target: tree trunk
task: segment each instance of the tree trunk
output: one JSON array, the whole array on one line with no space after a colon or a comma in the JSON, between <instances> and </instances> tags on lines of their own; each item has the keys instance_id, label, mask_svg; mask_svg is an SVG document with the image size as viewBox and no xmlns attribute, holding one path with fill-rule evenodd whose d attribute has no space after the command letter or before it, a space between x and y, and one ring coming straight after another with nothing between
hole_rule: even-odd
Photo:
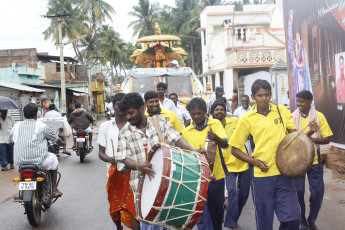
<instances>
[{"instance_id":1,"label":"tree trunk","mask_svg":"<svg viewBox=\"0 0 345 230\"><path fill-rule=\"evenodd\" d=\"M191 44L190 42L191 46L191 52L192 66L193 71L195 72L195 67L194 52L193 44L193 40L191 37Z\"/></svg>"},{"instance_id":2,"label":"tree trunk","mask_svg":"<svg viewBox=\"0 0 345 230\"><path fill-rule=\"evenodd\" d=\"M73 43L72 46L73 44L73 48L76 55L81 63L84 64L84 61L82 56L77 46Z\"/></svg>"}]
</instances>

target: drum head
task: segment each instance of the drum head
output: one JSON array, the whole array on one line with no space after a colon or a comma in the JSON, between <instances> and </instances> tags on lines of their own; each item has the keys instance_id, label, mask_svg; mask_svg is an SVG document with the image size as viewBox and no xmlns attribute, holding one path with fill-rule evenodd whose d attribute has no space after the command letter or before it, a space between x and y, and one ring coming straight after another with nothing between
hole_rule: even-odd
<instances>
[{"instance_id":1,"label":"drum head","mask_svg":"<svg viewBox=\"0 0 345 230\"><path fill-rule=\"evenodd\" d=\"M313 163L315 152L314 146L312 140L304 133L294 132L287 135L281 142L278 147L276 155L276 163L279 171L283 175L289 178L296 178L304 175L311 167Z\"/></svg>"},{"instance_id":2,"label":"drum head","mask_svg":"<svg viewBox=\"0 0 345 230\"><path fill-rule=\"evenodd\" d=\"M159 190L162 178L163 168L163 150L162 148L158 148L153 155L151 160L149 161L152 165L152 167L156 174L152 180L149 179L148 175L145 175L145 176L142 187L141 198L141 213L143 218L146 219L156 199L156 195L157 195Z\"/></svg>"}]
</instances>

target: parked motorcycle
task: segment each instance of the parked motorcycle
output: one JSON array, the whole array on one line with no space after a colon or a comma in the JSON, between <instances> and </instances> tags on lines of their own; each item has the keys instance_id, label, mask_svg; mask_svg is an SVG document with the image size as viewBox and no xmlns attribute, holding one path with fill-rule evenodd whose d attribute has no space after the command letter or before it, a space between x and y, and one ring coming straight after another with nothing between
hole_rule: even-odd
<instances>
[{"instance_id":1,"label":"parked motorcycle","mask_svg":"<svg viewBox=\"0 0 345 230\"><path fill-rule=\"evenodd\" d=\"M89 136L90 135L83 130L77 130L75 135L74 137L76 140L76 148L74 149L76 152L77 156L81 157L80 158L80 162L83 163L86 155L91 152L91 150L88 146Z\"/></svg>"},{"instance_id":2,"label":"parked motorcycle","mask_svg":"<svg viewBox=\"0 0 345 230\"><path fill-rule=\"evenodd\" d=\"M20 165L19 169L20 177L19 177L12 180L19 183L19 196L14 198L14 202L19 202L24 206L25 210L29 223L33 226L38 226L41 221L41 213L46 211L59 197L52 198L52 178L50 172L46 170L41 168L37 165L31 164ZM58 176L57 185L59 182L62 175L58 172Z\"/></svg>"}]
</instances>

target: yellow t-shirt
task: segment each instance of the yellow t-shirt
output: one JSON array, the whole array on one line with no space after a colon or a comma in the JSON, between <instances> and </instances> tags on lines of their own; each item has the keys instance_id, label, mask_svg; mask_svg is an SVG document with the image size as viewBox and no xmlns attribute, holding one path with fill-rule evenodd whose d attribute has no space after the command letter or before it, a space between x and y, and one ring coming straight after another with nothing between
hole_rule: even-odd
<instances>
[{"instance_id":1,"label":"yellow t-shirt","mask_svg":"<svg viewBox=\"0 0 345 230\"><path fill-rule=\"evenodd\" d=\"M176 130L180 133L184 130L184 126L183 125L174 112L173 112L169 110L163 109L161 107L161 110L160 115L164 116L175 129ZM145 115L149 117L151 117L147 111L146 109Z\"/></svg>"},{"instance_id":2,"label":"yellow t-shirt","mask_svg":"<svg viewBox=\"0 0 345 230\"><path fill-rule=\"evenodd\" d=\"M317 114L319 122L319 128L321 136L322 137L328 137L333 135L333 134L324 115L320 112L317 111ZM307 133L307 129L304 128L309 125L308 124L309 116L305 117L301 116L301 130L305 129L305 130L302 132ZM313 163L314 164L318 164L318 156L316 152L315 157Z\"/></svg>"},{"instance_id":3,"label":"yellow t-shirt","mask_svg":"<svg viewBox=\"0 0 345 230\"><path fill-rule=\"evenodd\" d=\"M276 105L270 103L270 110L268 114L264 115L256 112L256 104L245 114L241 117L235 130L230 140L230 145L240 149L245 143L249 135L252 135L255 145L255 149L252 155L255 158L267 162L270 168L269 168L268 172L262 172L259 167L254 167L254 177L266 177L280 175L280 173L276 165L276 161L275 161L277 149L281 141L286 135L285 131L280 118ZM296 129L295 124L294 126L292 115L288 109L283 106L278 106L286 129Z\"/></svg>"},{"instance_id":4,"label":"yellow t-shirt","mask_svg":"<svg viewBox=\"0 0 345 230\"><path fill-rule=\"evenodd\" d=\"M248 163L244 162L241 160L232 155L231 151L231 147L230 145L228 149L222 150L223 151L223 155L226 155L228 161L225 161L225 163L229 172L242 172L248 169L249 167ZM229 141L236 127L238 122L238 118L236 117L229 117L225 118L226 123L225 126L225 131ZM244 145L239 149L245 153L247 153L247 151Z\"/></svg>"},{"instance_id":5,"label":"yellow t-shirt","mask_svg":"<svg viewBox=\"0 0 345 230\"><path fill-rule=\"evenodd\" d=\"M200 131L197 130L194 125L194 122L183 130L182 135L183 138L194 148L200 148L200 146L205 149L206 138L207 140L207 134L211 127L214 133L221 138L227 138L225 131L220 121L215 119L211 119L209 118L208 120L207 127ZM216 179L217 180L221 179L225 177L225 173L221 163L221 159L219 153L219 149L217 148L214 164L213 173ZM228 157L223 155L224 157L225 162L228 161Z\"/></svg>"}]
</instances>

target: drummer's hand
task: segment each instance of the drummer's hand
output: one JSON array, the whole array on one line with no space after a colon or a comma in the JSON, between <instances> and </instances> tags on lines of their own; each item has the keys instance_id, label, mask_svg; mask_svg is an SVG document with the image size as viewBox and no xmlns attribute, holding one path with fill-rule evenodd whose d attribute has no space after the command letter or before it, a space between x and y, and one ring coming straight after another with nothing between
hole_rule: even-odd
<instances>
[{"instance_id":1,"label":"drummer's hand","mask_svg":"<svg viewBox=\"0 0 345 230\"><path fill-rule=\"evenodd\" d=\"M109 157L108 160L108 162L112 164L112 165L116 165L117 164L116 160L112 157Z\"/></svg>"},{"instance_id":2,"label":"drummer's hand","mask_svg":"<svg viewBox=\"0 0 345 230\"><path fill-rule=\"evenodd\" d=\"M202 148L200 144L200 146L199 149L195 149L194 151L206 156L207 154L206 149Z\"/></svg>"},{"instance_id":3,"label":"drummer's hand","mask_svg":"<svg viewBox=\"0 0 345 230\"><path fill-rule=\"evenodd\" d=\"M256 159L256 163L255 166L258 167L259 167L262 172L268 172L269 168L268 164L266 162Z\"/></svg>"},{"instance_id":4,"label":"drummer's hand","mask_svg":"<svg viewBox=\"0 0 345 230\"><path fill-rule=\"evenodd\" d=\"M212 130L211 128L208 132L208 139L212 141L216 142L219 138Z\"/></svg>"},{"instance_id":5,"label":"drummer's hand","mask_svg":"<svg viewBox=\"0 0 345 230\"><path fill-rule=\"evenodd\" d=\"M154 177L155 173L153 169L152 168L152 164L148 163L138 163L138 170L142 172L147 174L150 180L152 180Z\"/></svg>"},{"instance_id":6,"label":"drummer's hand","mask_svg":"<svg viewBox=\"0 0 345 230\"><path fill-rule=\"evenodd\" d=\"M314 119L313 121L312 121L308 124L309 128L309 132L308 130L307 134L309 137L313 135L313 134L319 130L319 126L318 125L315 121Z\"/></svg>"}]
</instances>

